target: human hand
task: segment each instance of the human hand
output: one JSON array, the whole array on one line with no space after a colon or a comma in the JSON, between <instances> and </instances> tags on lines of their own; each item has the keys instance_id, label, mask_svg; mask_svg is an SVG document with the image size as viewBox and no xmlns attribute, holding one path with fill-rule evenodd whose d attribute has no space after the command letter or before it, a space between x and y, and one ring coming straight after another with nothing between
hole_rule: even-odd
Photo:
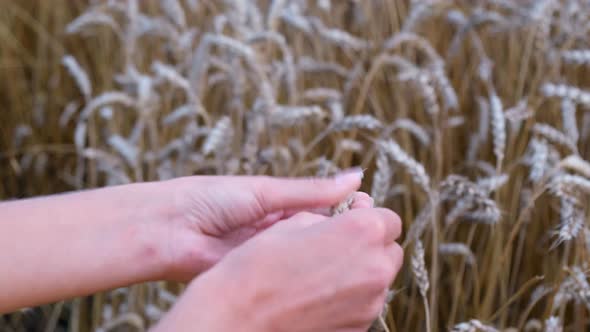
<instances>
[{"instance_id":1,"label":"human hand","mask_svg":"<svg viewBox=\"0 0 590 332\"><path fill-rule=\"evenodd\" d=\"M360 186L360 173L356 172L333 179L320 180L286 179L263 177L190 177L161 182L140 183L12 202L0 204L0 242L14 250L0 256L0 264L6 273L0 275L0 313L26 306L38 305L142 282L163 279L188 280L216 263L229 251L264 228L301 210L328 211L328 207L342 200ZM367 207L373 205L367 194L357 193L354 198L356 207ZM39 271L43 271L43 279L37 277Z\"/></svg>"},{"instance_id":2,"label":"human hand","mask_svg":"<svg viewBox=\"0 0 590 332\"><path fill-rule=\"evenodd\" d=\"M193 281L179 301L154 330L189 331L193 330L212 331L339 331L365 331L382 308L388 287L399 270L403 260L402 248L393 241L400 235L400 220L391 210L366 208L352 210L332 218L310 213L300 213L282 222L276 224L230 253L217 265Z\"/></svg>"},{"instance_id":3,"label":"human hand","mask_svg":"<svg viewBox=\"0 0 590 332\"><path fill-rule=\"evenodd\" d=\"M251 237L282 219L287 218L301 211L313 211L323 215L329 213L330 207L343 200L361 186L361 169L354 169L330 179L289 179L258 176L250 177L238 177L220 176L180 178L162 184L167 210L157 236L163 240L163 254L166 264L163 278L184 281L189 280L218 262L225 254ZM358 192L354 196L354 207L372 207L372 200L367 194Z\"/></svg>"}]
</instances>

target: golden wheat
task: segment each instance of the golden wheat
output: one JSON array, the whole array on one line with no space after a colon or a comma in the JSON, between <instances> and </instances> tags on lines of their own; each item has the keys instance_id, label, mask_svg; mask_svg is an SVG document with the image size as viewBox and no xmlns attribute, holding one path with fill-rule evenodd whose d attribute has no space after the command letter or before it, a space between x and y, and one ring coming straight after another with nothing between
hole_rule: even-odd
<instances>
[{"instance_id":1,"label":"golden wheat","mask_svg":"<svg viewBox=\"0 0 590 332\"><path fill-rule=\"evenodd\" d=\"M590 106L588 2L580 0L468 1L393 0L357 1L304 0L242 1L118 0L82 2L59 1L5 3L0 18L0 100L5 110L0 127L0 197L7 199L139 181L159 180L194 174L262 174L284 176L326 176L355 165L366 169L363 190L372 192L376 205L392 208L404 219L403 247L411 249L411 258L391 288L396 291L373 328L392 331L486 331L509 330L579 331L588 329L590 227L588 223L590 184ZM144 330L157 321L173 304L182 286L164 282L139 285L1 316L0 329L18 332L32 329L84 331Z\"/></svg>"}]
</instances>

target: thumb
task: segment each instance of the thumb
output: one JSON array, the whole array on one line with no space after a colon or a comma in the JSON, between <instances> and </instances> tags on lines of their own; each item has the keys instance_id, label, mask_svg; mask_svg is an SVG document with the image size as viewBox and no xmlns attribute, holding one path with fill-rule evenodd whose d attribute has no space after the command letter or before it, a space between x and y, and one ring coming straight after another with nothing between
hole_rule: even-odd
<instances>
[{"instance_id":1,"label":"thumb","mask_svg":"<svg viewBox=\"0 0 590 332\"><path fill-rule=\"evenodd\" d=\"M260 204L267 213L279 210L325 207L334 205L343 200L349 195L357 190L361 186L362 172L361 168L353 168L340 173L331 178L302 178L298 179L282 178L275 178L269 177L256 179L253 185L256 196Z\"/></svg>"}]
</instances>

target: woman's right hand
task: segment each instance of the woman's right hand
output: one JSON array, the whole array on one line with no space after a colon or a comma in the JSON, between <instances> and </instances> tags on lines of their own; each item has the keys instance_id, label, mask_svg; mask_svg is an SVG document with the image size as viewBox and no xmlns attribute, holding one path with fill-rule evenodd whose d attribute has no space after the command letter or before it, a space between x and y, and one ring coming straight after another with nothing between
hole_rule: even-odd
<instances>
[{"instance_id":1,"label":"woman's right hand","mask_svg":"<svg viewBox=\"0 0 590 332\"><path fill-rule=\"evenodd\" d=\"M404 252L395 241L400 236L401 224L398 216L390 210L373 208L359 208L331 218L309 213L300 213L271 227L228 254L220 263L193 281L178 302L155 329L159 331L291 331L366 331L382 308L387 289L402 265Z\"/></svg>"}]
</instances>

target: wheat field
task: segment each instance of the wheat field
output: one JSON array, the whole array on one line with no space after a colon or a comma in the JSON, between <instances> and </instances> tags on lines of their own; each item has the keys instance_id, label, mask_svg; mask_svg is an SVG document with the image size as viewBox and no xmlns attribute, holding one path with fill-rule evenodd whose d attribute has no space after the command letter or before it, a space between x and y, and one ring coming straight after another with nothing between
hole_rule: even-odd
<instances>
[{"instance_id":1,"label":"wheat field","mask_svg":"<svg viewBox=\"0 0 590 332\"><path fill-rule=\"evenodd\" d=\"M268 0L202 0L4 1L0 13L0 181L0 198L8 199L197 174L262 174L282 176L328 176L348 167L361 166L366 170L362 189L372 195L377 205L394 209L404 220L403 246L408 256L381 317L371 329L375 331L580 331L589 330L590 286L587 279L590 248L589 202L590 180L590 81L587 77L590 66L590 3L582 0ZM162 282L133 286L0 316L1 331L145 331L169 309L184 286Z\"/></svg>"}]
</instances>

